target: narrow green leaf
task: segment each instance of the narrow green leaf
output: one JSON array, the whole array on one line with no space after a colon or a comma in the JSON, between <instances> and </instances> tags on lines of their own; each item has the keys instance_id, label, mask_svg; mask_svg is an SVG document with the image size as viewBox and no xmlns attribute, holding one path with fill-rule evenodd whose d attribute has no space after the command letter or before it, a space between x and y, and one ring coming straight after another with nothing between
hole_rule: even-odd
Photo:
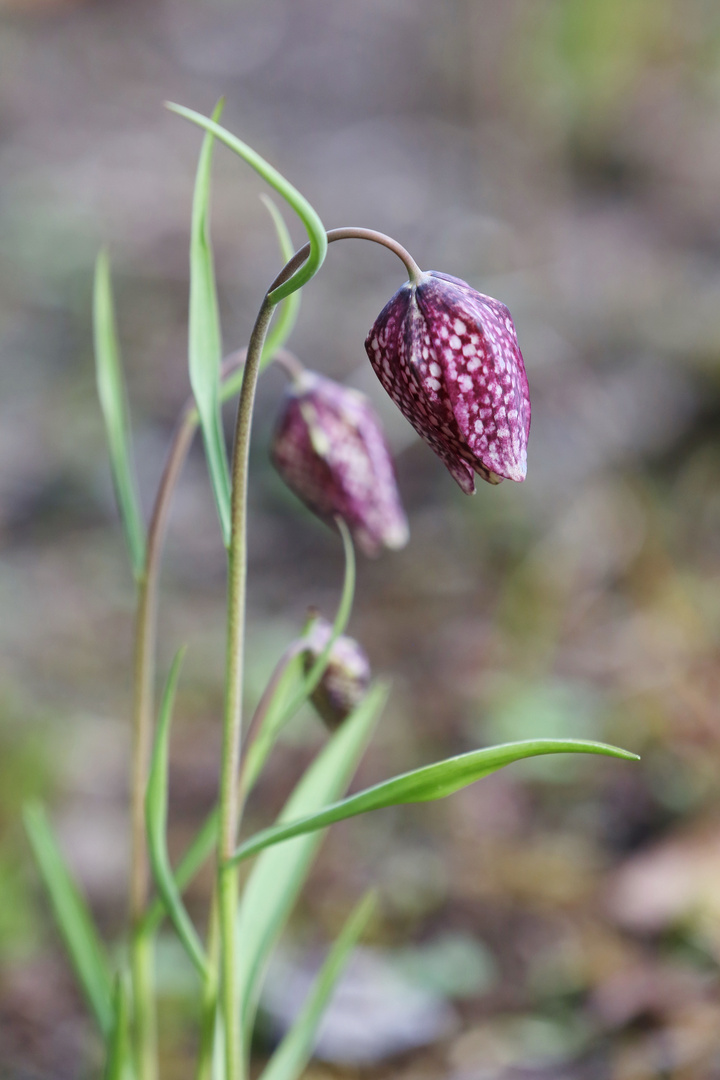
<instances>
[{"instance_id":1,"label":"narrow green leaf","mask_svg":"<svg viewBox=\"0 0 720 1080\"><path fill-rule=\"evenodd\" d=\"M113 1000L113 1020L108 1040L108 1048L103 1080L131 1080L133 1072L130 1032L130 992L125 979L119 974L116 979Z\"/></svg>"},{"instance_id":2,"label":"narrow green leaf","mask_svg":"<svg viewBox=\"0 0 720 1080\"><path fill-rule=\"evenodd\" d=\"M180 650L174 659L163 694L145 801L148 847L154 878L168 914L178 935L190 958L203 978L207 975L207 962L202 944L182 901L171 867L166 843L167 821L169 738L173 704L184 651Z\"/></svg>"},{"instance_id":3,"label":"narrow green leaf","mask_svg":"<svg viewBox=\"0 0 720 1080\"><path fill-rule=\"evenodd\" d=\"M212 809L200 829L183 855L174 873L175 885L178 891L182 892L215 848L217 839L219 818L218 807ZM150 905L141 926L142 932L152 934L157 930L166 912L165 902L162 896L157 896Z\"/></svg>"},{"instance_id":4,"label":"narrow green leaf","mask_svg":"<svg viewBox=\"0 0 720 1080\"><path fill-rule=\"evenodd\" d=\"M93 322L97 388L105 425L114 487L134 577L140 579L144 571L146 537L134 472L128 409L116 329L109 261L106 252L101 251L96 262L94 284Z\"/></svg>"},{"instance_id":5,"label":"narrow green leaf","mask_svg":"<svg viewBox=\"0 0 720 1080\"><path fill-rule=\"evenodd\" d=\"M239 847L231 861L240 861L270 846L360 814L394 805L440 799L516 761L535 756L562 753L583 753L604 755L630 760L639 760L638 755L606 744L582 740L537 739L501 745L470 752L397 776L305 817L262 830Z\"/></svg>"},{"instance_id":6,"label":"narrow green leaf","mask_svg":"<svg viewBox=\"0 0 720 1080\"><path fill-rule=\"evenodd\" d=\"M298 686L302 686L304 675L302 655L297 652L288 657L288 651L280 662L282 669L278 675L278 667L272 676L278 680L272 691L272 696L258 731L245 750L246 759L244 765L244 788L247 795L252 791L273 748L281 731L297 710L294 706L298 695Z\"/></svg>"},{"instance_id":7,"label":"narrow green leaf","mask_svg":"<svg viewBox=\"0 0 720 1080\"><path fill-rule=\"evenodd\" d=\"M329 1000L359 938L363 932L376 906L376 895L372 890L358 903L349 917L330 951L296 1020L261 1074L259 1080L298 1080L311 1057L318 1029Z\"/></svg>"},{"instance_id":8,"label":"narrow green leaf","mask_svg":"<svg viewBox=\"0 0 720 1080\"><path fill-rule=\"evenodd\" d=\"M222 348L217 295L210 229L210 197L213 136L209 131L204 139L199 159L193 199L190 256L189 347L189 377L196 404L205 447L208 468L224 540L228 545L230 534L230 477L220 409L220 371ZM213 114L215 120L221 115L223 104L221 100Z\"/></svg>"},{"instance_id":9,"label":"narrow green leaf","mask_svg":"<svg viewBox=\"0 0 720 1080\"><path fill-rule=\"evenodd\" d=\"M24 822L40 874L47 889L57 924L84 995L103 1035L108 1036L113 1024L113 987L108 961L87 906L72 878L50 827L43 807L38 804L30 804L24 808Z\"/></svg>"},{"instance_id":10,"label":"narrow green leaf","mask_svg":"<svg viewBox=\"0 0 720 1080\"><path fill-rule=\"evenodd\" d=\"M310 243L310 252L307 259L291 278L272 293L271 300L276 304L307 283L321 267L327 251L327 237L325 229L317 213L309 203L285 178L254 150L229 132L214 120L185 107L172 103L166 103L170 110L198 125L221 141L237 154L259 174L290 206L298 215L306 229Z\"/></svg>"},{"instance_id":11,"label":"narrow green leaf","mask_svg":"<svg viewBox=\"0 0 720 1080\"><path fill-rule=\"evenodd\" d=\"M239 907L237 933L241 1012L243 1031L248 1038L254 1018L261 981L269 954L280 934L305 880L322 837L319 831L299 839L279 850L266 852L257 861L245 885ZM281 813L281 822L312 813L340 794L345 789L365 749L387 699L388 687L377 683L363 701L330 739L299 781Z\"/></svg>"},{"instance_id":12,"label":"narrow green leaf","mask_svg":"<svg viewBox=\"0 0 720 1080\"><path fill-rule=\"evenodd\" d=\"M296 324L301 304L301 292L296 290L285 298L279 306L275 319L268 333L262 354L261 369L271 361L277 350L285 346ZM263 193L260 197L271 216L277 235L281 254L284 264L288 262L294 253L292 240L284 219L272 200Z\"/></svg>"}]
</instances>

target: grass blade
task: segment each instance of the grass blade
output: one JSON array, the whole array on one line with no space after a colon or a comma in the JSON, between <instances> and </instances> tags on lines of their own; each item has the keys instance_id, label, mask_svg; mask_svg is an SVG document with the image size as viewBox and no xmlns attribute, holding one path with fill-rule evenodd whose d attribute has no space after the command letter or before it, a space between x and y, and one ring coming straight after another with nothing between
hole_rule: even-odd
<instances>
[{"instance_id":1,"label":"grass blade","mask_svg":"<svg viewBox=\"0 0 720 1080\"><path fill-rule=\"evenodd\" d=\"M237 932L241 1011L243 1030L248 1037L254 1019L261 981L269 954L282 929L306 878L323 834L315 832L279 850L265 852L254 866L244 888L238 914ZM301 778L282 811L281 820L292 820L299 816L311 813L339 795L351 778L371 736L387 698L388 687L377 683L363 701L331 738Z\"/></svg>"},{"instance_id":2,"label":"grass blade","mask_svg":"<svg viewBox=\"0 0 720 1080\"><path fill-rule=\"evenodd\" d=\"M296 290L282 301L273 324L268 333L263 351L261 368L265 367L272 359L277 350L286 344L296 324L301 304L301 293ZM279 210L267 195L261 194L261 198L273 221L278 239L281 254L284 264L288 262L294 253L294 249L288 228Z\"/></svg>"},{"instance_id":3,"label":"grass blade","mask_svg":"<svg viewBox=\"0 0 720 1080\"><path fill-rule=\"evenodd\" d=\"M113 1023L109 1034L107 1058L102 1080L129 1080L133 1075L133 1071L130 1036L130 995L126 982L121 975L117 976L113 1000Z\"/></svg>"},{"instance_id":4,"label":"grass blade","mask_svg":"<svg viewBox=\"0 0 720 1080\"><path fill-rule=\"evenodd\" d=\"M87 906L72 878L50 827L43 806L32 803L24 809L24 822L40 874L48 892L57 924L84 995L102 1033L107 1037L113 1026L113 987L108 961Z\"/></svg>"},{"instance_id":5,"label":"grass blade","mask_svg":"<svg viewBox=\"0 0 720 1080\"><path fill-rule=\"evenodd\" d=\"M311 1057L318 1029L329 1000L358 940L365 928L376 906L376 894L371 890L356 906L343 927L318 975L307 999L294 1023L261 1074L259 1080L298 1080Z\"/></svg>"},{"instance_id":6,"label":"grass blade","mask_svg":"<svg viewBox=\"0 0 720 1080\"><path fill-rule=\"evenodd\" d=\"M535 756L563 753L584 753L605 755L630 760L639 760L637 755L606 744L582 740L538 739L500 745L463 754L407 773L376 785L331 806L297 820L275 825L256 834L237 849L232 861L240 861L270 846L363 813L395 805L440 799L516 761Z\"/></svg>"},{"instance_id":7,"label":"grass blade","mask_svg":"<svg viewBox=\"0 0 720 1080\"><path fill-rule=\"evenodd\" d=\"M214 137L209 131L204 138L198 164L193 200L190 254L189 347L189 376L201 426L210 476L224 540L228 545L230 534L230 477L220 409L220 371L222 348L214 264L210 230L210 188L212 156ZM220 102L213 113L213 119L219 118L224 103Z\"/></svg>"},{"instance_id":8,"label":"grass blade","mask_svg":"<svg viewBox=\"0 0 720 1080\"><path fill-rule=\"evenodd\" d=\"M167 107L172 111L196 124L213 135L237 154L258 173L289 205L298 215L307 232L310 243L310 252L307 259L288 281L274 291L270 297L276 304L307 283L321 267L327 251L327 236L321 220L311 205L285 178L254 150L217 123L215 119L210 119L188 108L172 103L167 103Z\"/></svg>"},{"instance_id":9,"label":"grass blade","mask_svg":"<svg viewBox=\"0 0 720 1080\"><path fill-rule=\"evenodd\" d=\"M216 806L209 814L198 832L183 855L174 873L175 886L179 894L186 887L215 848L217 839L219 815ZM152 934L157 930L166 912L166 906L163 897L159 895L150 905L141 926L141 932Z\"/></svg>"},{"instance_id":10,"label":"grass blade","mask_svg":"<svg viewBox=\"0 0 720 1080\"><path fill-rule=\"evenodd\" d=\"M146 537L134 471L126 391L123 376L115 320L109 259L103 250L98 256L95 268L93 310L94 344L97 388L105 424L114 487L134 577L139 581L144 571Z\"/></svg>"},{"instance_id":11,"label":"grass blade","mask_svg":"<svg viewBox=\"0 0 720 1080\"><path fill-rule=\"evenodd\" d=\"M169 737L173 705L184 650L180 650L174 659L166 684L161 705L156 737L146 793L146 822L149 854L156 884L166 909L180 940L201 976L205 978L207 971L207 962L202 944L182 901L171 867L166 843L167 819Z\"/></svg>"}]
</instances>

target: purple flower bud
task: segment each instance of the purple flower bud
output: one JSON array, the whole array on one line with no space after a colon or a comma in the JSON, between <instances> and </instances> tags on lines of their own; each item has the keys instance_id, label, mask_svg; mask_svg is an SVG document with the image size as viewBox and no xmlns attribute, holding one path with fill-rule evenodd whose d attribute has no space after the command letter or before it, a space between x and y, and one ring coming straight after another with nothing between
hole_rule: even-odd
<instances>
[{"instance_id":1,"label":"purple flower bud","mask_svg":"<svg viewBox=\"0 0 720 1080\"><path fill-rule=\"evenodd\" d=\"M408 526L397 488L393 463L378 419L364 394L307 370L299 378L289 392L272 441L271 454L273 464L290 489L317 515L328 521L337 516L343 518L357 543L366 554L373 555L382 547L400 549L408 540Z\"/></svg>"},{"instance_id":2,"label":"purple flower bud","mask_svg":"<svg viewBox=\"0 0 720 1080\"><path fill-rule=\"evenodd\" d=\"M443 461L463 491L471 495L475 491L474 472L492 484L505 478L521 482L526 476L527 444L531 414L527 378L510 311L501 302L477 292L462 280L432 271L401 288L383 309L364 343L371 363L382 384L408 420Z\"/></svg>"},{"instance_id":3,"label":"purple flower bud","mask_svg":"<svg viewBox=\"0 0 720 1080\"><path fill-rule=\"evenodd\" d=\"M340 635L331 648L329 661L322 677L311 696L311 701L328 728L333 731L360 703L368 690L371 679L370 663L360 644L350 637ZM317 618L313 623L308 635L308 646L304 654L304 666L307 673L322 653L330 638L332 631L332 625L323 618Z\"/></svg>"}]
</instances>

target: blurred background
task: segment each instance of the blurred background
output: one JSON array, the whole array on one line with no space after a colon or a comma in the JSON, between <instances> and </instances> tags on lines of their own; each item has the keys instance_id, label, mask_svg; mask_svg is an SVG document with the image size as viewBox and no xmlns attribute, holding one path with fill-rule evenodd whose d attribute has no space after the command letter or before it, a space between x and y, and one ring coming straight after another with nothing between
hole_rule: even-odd
<instances>
[{"instance_id":1,"label":"blurred background","mask_svg":"<svg viewBox=\"0 0 720 1080\"><path fill-rule=\"evenodd\" d=\"M122 934L127 864L126 793L133 587L116 518L94 382L90 323L92 263L101 244L110 250L145 507L149 507L177 411L185 399L189 213L200 132L161 107L168 98L207 113L226 94L225 123L281 169L317 207L327 227L362 224L394 234L423 266L460 276L508 304L516 321L534 399L527 482L464 495L382 394L364 355L363 337L404 274L390 253L359 242L332 246L326 270L307 290L292 347L306 363L371 393L388 426L413 535L406 551L361 564L352 629L395 690L357 784L491 742L546 734L605 739L642 754L641 764L574 758L511 768L439 804L399 809L339 825L330 833L268 983L258 1063L297 1007L310 968L368 884L380 883L381 907L307 1076L446 1080L720 1078L720 714L720 8L704 0L0 0L0 955L0 1076L58 1080L98 1075L99 1051L41 895L18 816L25 798L46 799L65 850L110 941ZM189 644L173 748L171 848L180 852L215 796L223 655L224 559L200 450L196 446L175 505L163 582L161 673L180 642ZM254 453L249 697L254 700L310 603L333 612L343 568L337 542L286 493L267 462L267 443L284 380L272 370L262 381ZM258 178L221 147L214 166L214 233L226 350L244 346L261 296L280 265ZM161 945L162 1031L166 1077L187 1077L193 1047L192 974L170 937ZM324 736L309 714L290 730L249 808L249 826L266 824ZM210 879L204 874L188 893L192 911L202 919Z\"/></svg>"}]
</instances>

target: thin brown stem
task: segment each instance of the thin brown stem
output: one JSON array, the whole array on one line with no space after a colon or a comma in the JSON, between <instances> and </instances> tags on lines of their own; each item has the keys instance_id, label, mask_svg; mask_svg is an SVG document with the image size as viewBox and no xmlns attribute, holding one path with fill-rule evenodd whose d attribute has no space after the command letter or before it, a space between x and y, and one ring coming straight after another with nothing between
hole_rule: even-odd
<instances>
[{"instance_id":1,"label":"thin brown stem","mask_svg":"<svg viewBox=\"0 0 720 1080\"><path fill-rule=\"evenodd\" d=\"M138 585L135 633L132 763L131 768L131 858L130 883L131 961L135 1051L139 1080L155 1080L157 1072L155 1007L153 985L153 952L151 938L142 928L148 900L149 874L146 846L144 804L151 753L154 722L154 694L159 574L172 497L197 428L197 418L193 400L189 398L183 409L175 430L155 500L148 529L145 566ZM245 349L226 358L222 373L224 378L244 361Z\"/></svg>"}]
</instances>

